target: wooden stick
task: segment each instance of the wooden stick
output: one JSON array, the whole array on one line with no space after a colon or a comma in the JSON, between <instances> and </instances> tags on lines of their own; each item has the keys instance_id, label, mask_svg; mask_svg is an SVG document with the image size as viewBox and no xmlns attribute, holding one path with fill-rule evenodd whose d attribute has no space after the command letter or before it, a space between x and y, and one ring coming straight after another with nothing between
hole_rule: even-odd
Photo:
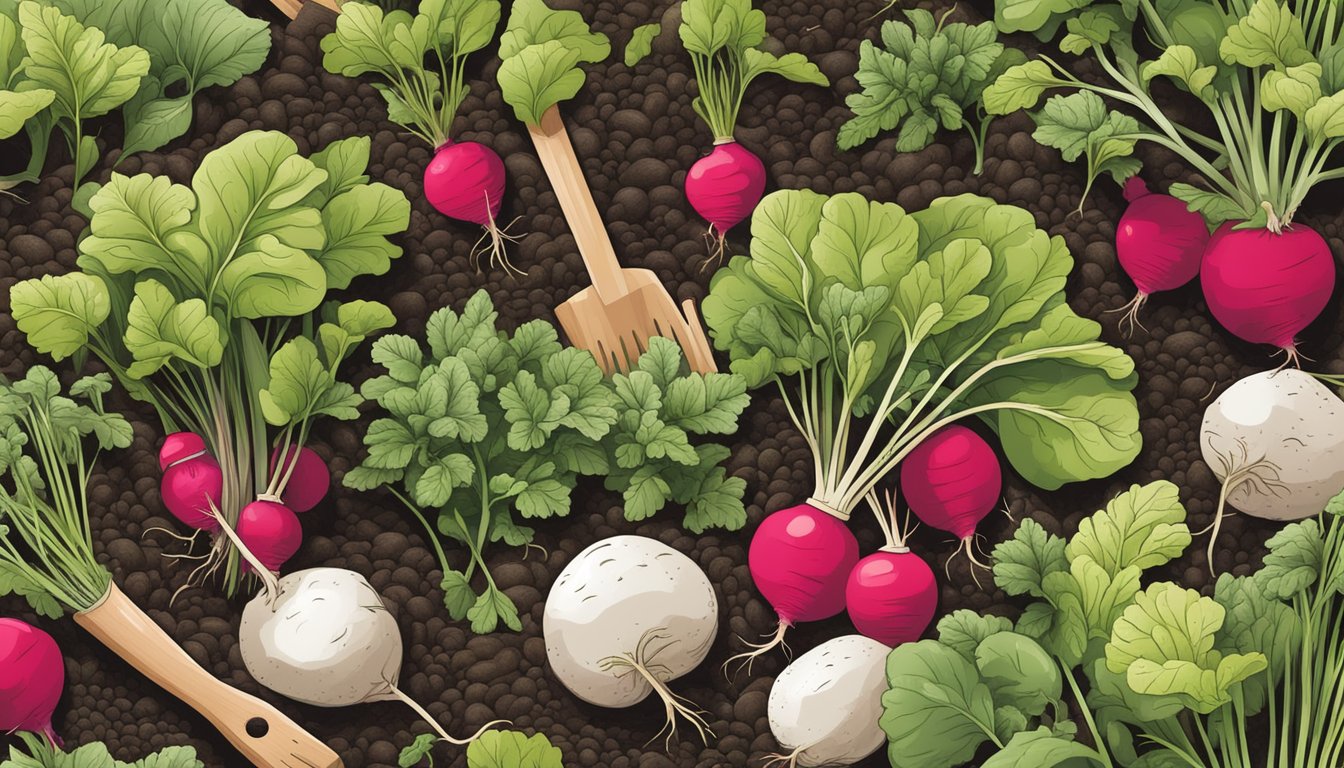
<instances>
[{"instance_id":1,"label":"wooden stick","mask_svg":"<svg viewBox=\"0 0 1344 768\"><path fill-rule=\"evenodd\" d=\"M247 759L260 768L343 768L338 755L272 706L215 678L198 665L145 613L114 584L110 584L108 594L90 610L74 614L75 621L103 644L150 679L208 719Z\"/></svg>"}]
</instances>

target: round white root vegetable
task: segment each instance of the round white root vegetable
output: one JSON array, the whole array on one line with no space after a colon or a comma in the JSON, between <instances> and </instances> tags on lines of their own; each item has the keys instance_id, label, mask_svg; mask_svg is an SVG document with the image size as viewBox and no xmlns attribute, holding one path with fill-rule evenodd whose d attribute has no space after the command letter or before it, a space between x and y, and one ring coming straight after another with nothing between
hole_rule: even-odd
<instances>
[{"instance_id":1,"label":"round white root vegetable","mask_svg":"<svg viewBox=\"0 0 1344 768\"><path fill-rule=\"evenodd\" d=\"M666 731L669 745L676 734L676 717L684 717L705 740L712 732L691 703L671 692L666 683L691 671L705 659L716 636L718 624L718 599L705 573L686 556L656 540L641 536L623 535L602 540L588 547L566 566L552 588L544 609L543 628L550 667L563 684L580 698L595 705L616 708L631 707L654 693L664 702L667 720L658 735Z\"/></svg>"},{"instance_id":2,"label":"round white root vegetable","mask_svg":"<svg viewBox=\"0 0 1344 768\"><path fill-rule=\"evenodd\" d=\"M1338 459L1344 444L1344 402L1314 377L1298 369L1291 368L1251 375L1233 384L1206 409L1201 428L1201 454L1223 485L1213 529L1215 540L1224 506L1229 504L1248 515L1275 520L1299 520L1321 512L1330 498L1344 488L1344 463ZM1211 571L1214 540L1208 545Z\"/></svg>"},{"instance_id":3,"label":"round white root vegetable","mask_svg":"<svg viewBox=\"0 0 1344 768\"><path fill-rule=\"evenodd\" d=\"M369 702L399 700L410 706L437 731L443 740L459 745L468 743L500 720L488 724L468 740L450 737L425 709L398 688L403 652L399 627L381 597L361 574L340 568L315 568L293 573L276 581L265 579L266 589L245 605L239 630L240 651L247 671L263 686L297 701L321 707L338 707Z\"/></svg>"},{"instance_id":4,"label":"round white root vegetable","mask_svg":"<svg viewBox=\"0 0 1344 768\"><path fill-rule=\"evenodd\" d=\"M875 640L856 634L843 636L825 642L795 660L775 680L768 699L768 716L771 730L780 746L791 751L770 761L776 765L815 767L851 765L870 755L887 741L879 722L883 712L881 698L887 687L885 663L891 648Z\"/></svg>"}]
</instances>

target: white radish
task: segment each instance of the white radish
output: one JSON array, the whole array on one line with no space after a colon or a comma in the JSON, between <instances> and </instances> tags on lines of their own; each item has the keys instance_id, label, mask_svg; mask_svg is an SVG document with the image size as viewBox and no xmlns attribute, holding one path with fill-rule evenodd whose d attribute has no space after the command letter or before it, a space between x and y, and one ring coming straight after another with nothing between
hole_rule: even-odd
<instances>
[{"instance_id":1,"label":"white radish","mask_svg":"<svg viewBox=\"0 0 1344 768\"><path fill-rule=\"evenodd\" d=\"M1344 463L1338 459L1344 447L1344 402L1310 374L1292 367L1248 376L1229 387L1206 409L1201 429L1201 450L1203 458L1223 484L1211 535L1216 539L1224 507L1228 504L1251 516L1283 521L1304 519L1322 511L1331 497L1344 488ZM1208 545L1211 571L1214 540Z\"/></svg>"},{"instance_id":2,"label":"white radish","mask_svg":"<svg viewBox=\"0 0 1344 768\"><path fill-rule=\"evenodd\" d=\"M338 568L314 568L290 574L272 583L244 607L239 633L240 650L246 670L263 686L297 701L320 707L337 707L396 699L409 705L449 743L464 744L475 738L462 740L449 736L431 715L398 687L403 651L399 627L380 596L360 573ZM481 731L501 721L485 725Z\"/></svg>"},{"instance_id":3,"label":"white radish","mask_svg":"<svg viewBox=\"0 0 1344 768\"><path fill-rule=\"evenodd\" d=\"M632 706L655 694L663 701L667 719L658 736L666 730L668 746L676 734L676 716L684 717L705 740L712 732L691 703L669 690L667 683L689 672L704 661L716 636L718 625L718 599L705 573L685 555L656 540L641 536L623 535L602 540L588 547L564 568L550 592L543 614L543 628L551 670L568 689L585 701L603 707L622 708Z\"/></svg>"},{"instance_id":4,"label":"white radish","mask_svg":"<svg viewBox=\"0 0 1344 768\"><path fill-rule=\"evenodd\" d=\"M771 730L776 740L789 754L776 756L772 763L790 767L839 766L855 764L886 743L886 736L879 723L883 712L881 697L888 687L885 668L890 648L876 640L856 634L843 636L825 642L795 660L775 680L768 699L768 717Z\"/></svg>"}]
</instances>

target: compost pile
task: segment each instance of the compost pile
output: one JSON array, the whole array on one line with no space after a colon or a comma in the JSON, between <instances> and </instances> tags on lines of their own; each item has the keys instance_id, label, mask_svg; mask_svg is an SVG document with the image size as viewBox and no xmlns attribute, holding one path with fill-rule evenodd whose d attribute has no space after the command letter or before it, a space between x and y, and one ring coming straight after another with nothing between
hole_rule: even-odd
<instances>
[{"instance_id":1,"label":"compost pile","mask_svg":"<svg viewBox=\"0 0 1344 768\"><path fill-rule=\"evenodd\" d=\"M640 524L625 521L620 497L587 478L575 494L570 516L537 524L536 547L491 546L485 555L495 581L519 609L523 631L477 634L445 613L439 562L420 525L386 492L354 492L338 482L361 459L369 415L353 422L321 422L310 440L337 480L323 505L303 517L304 544L286 570L331 566L363 573L388 604L406 644L400 688L460 734L504 718L517 730L543 733L563 751L565 766L716 768L755 765L778 750L766 717L767 693L787 660L767 654L730 680L718 670L740 647L738 639L774 634L776 618L752 585L747 565L748 534L767 515L810 496L813 459L769 387L756 392L729 444L728 475L745 480L748 523L742 531L689 534L672 515ZM823 194L854 192L917 212L938 197L970 192L1030 210L1039 228L1063 237L1076 263L1065 290L1074 311L1104 324L1103 338L1135 360L1142 450L1135 462L1110 478L1041 492L1005 471L1005 508L978 526L989 543L1001 541L1026 517L1061 536L1130 485L1168 479L1178 487L1193 531L1211 523L1220 483L1199 455L1199 427L1206 403L1229 384L1265 367L1264 349L1240 342L1213 324L1196 284L1156 296L1144 307L1144 330L1126 338L1115 315L1133 291L1116 264L1115 226L1125 206L1117 185L1099 182L1079 209L1086 173L1031 138L1032 123L1021 113L994 121L986 142L984 172L974 176L975 146L962 134L944 134L919 153L898 153L890 136L846 152L835 148L862 41L876 36L879 0L798 0L762 4L770 37L813 60L833 84L829 90L766 77L748 93L735 136L765 161L769 189L810 189ZM372 137L370 178L403 191L413 203L409 230L392 238L406 253L385 277L360 279L341 298L383 301L397 317L395 332L419 336L434 309L462 306L482 288L493 299L506 329L537 318L553 320L555 307L589 283L583 265L527 134L498 93L494 53L474 57L466 75L471 88L454 124L455 139L482 142L503 157L509 178L501 215L523 239L509 247L517 275L472 258L479 230L437 214L419 188L432 150L388 121L386 104L371 85L323 71L319 40L333 29L333 16L313 6L290 24L266 4L246 2L244 11L272 21L272 51L260 73L195 95L192 131L161 150L132 156L116 167L121 174L151 173L187 185L204 155L252 129L283 131L305 156L346 137ZM661 706L653 699L623 711L594 707L573 696L550 672L540 626L545 598L564 566L591 543L620 533L652 537L687 555L706 572L719 597L721 629L705 663L677 683L678 693L702 706L713 736L706 747L687 736L663 746ZM703 229L682 192L685 174L714 138L692 110L691 68L667 19L650 55L632 69L617 58L589 67L585 88L560 108L622 264L652 269L677 301L705 298L713 271ZM159 501L158 430L148 409L116 391L109 406L131 418L135 435L131 448L104 455L89 487L95 551L127 594L212 675L272 703L338 753L349 768L395 767L400 749L429 728L409 710L379 703L325 711L297 704L257 686L244 667L237 634L243 600L227 600L211 585L183 590L190 568L171 561L184 547L153 528L176 528ZM131 761L169 745L192 745L206 766L237 766L242 760L205 720L159 690L69 622L45 622L66 654L67 686L54 727L73 745L102 740L116 758ZM0 196L0 371L14 379L46 359L33 352L9 315L8 291L17 281L75 270L76 240L88 223L72 206L74 166L52 162L40 183L22 190L28 205ZM675 4L661 0L553 0L552 7L575 9L617 45ZM938 616L963 608L1014 617L1020 605L956 558L939 582ZM1226 519L1213 565L1219 573L1247 574L1257 568L1274 523L1238 515ZM1344 374L1335 303L1298 340L1322 371ZM1195 546L1154 574L1195 589L1212 588L1203 546ZM853 629L844 615L792 629L789 643L803 651ZM938 571L961 544L925 527L909 541ZM1144 147L1145 179L1156 185L1185 178L1185 167L1161 150ZM1299 214L1340 253L1341 217L1309 207ZM342 368L355 385L382 372L361 349ZM864 515L853 523L863 552L880 546L881 530ZM0 615L37 620L22 599L0 599ZM98 124L102 146L121 147L119 121ZM990 9L962 3L950 18L978 23ZM438 747L438 765L466 766L463 750ZM105 183L118 156L110 150L88 176ZM747 226L729 233L728 253L745 253ZM859 765L886 765L882 750ZM941 15L952 4L918 4ZM72 377L69 360L56 369Z\"/></svg>"}]
</instances>

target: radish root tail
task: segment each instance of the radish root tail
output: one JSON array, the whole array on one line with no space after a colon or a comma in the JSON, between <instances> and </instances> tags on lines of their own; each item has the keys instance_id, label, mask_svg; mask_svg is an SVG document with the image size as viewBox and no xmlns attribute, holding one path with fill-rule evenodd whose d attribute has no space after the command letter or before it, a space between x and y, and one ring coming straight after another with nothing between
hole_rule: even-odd
<instances>
[{"instance_id":1,"label":"radish root tail","mask_svg":"<svg viewBox=\"0 0 1344 768\"><path fill-rule=\"evenodd\" d=\"M957 556L964 553L971 566L970 570L973 580L978 588L983 587L978 577L977 568L988 570L993 570L990 565L979 560L976 555L974 545L974 536L968 536L961 539L961 545L948 558L945 564L945 573L950 581L950 565Z\"/></svg>"},{"instance_id":2,"label":"radish root tail","mask_svg":"<svg viewBox=\"0 0 1344 768\"><path fill-rule=\"evenodd\" d=\"M487 723L471 736L465 739L459 739L449 734L428 711L416 701L406 694L392 681L384 680L392 694L415 711L421 718L425 720L438 735L442 741L459 746L465 746L479 738L484 732L497 725L512 725L511 721L505 720L495 720Z\"/></svg>"},{"instance_id":3,"label":"radish root tail","mask_svg":"<svg viewBox=\"0 0 1344 768\"><path fill-rule=\"evenodd\" d=\"M766 760L762 764L762 768L797 768L802 753L814 745L809 744L798 747L788 754L774 754L768 755Z\"/></svg>"},{"instance_id":4,"label":"radish root tail","mask_svg":"<svg viewBox=\"0 0 1344 768\"><path fill-rule=\"evenodd\" d=\"M503 228L499 227L490 211L490 201L487 193L485 197L487 222L483 225L485 232L473 247L472 258L474 265L479 272L481 256L488 254L490 266L501 268L511 275L524 276L526 273L514 266L508 258L507 244L521 242L522 235L511 234L508 230L514 226L522 217L517 217Z\"/></svg>"},{"instance_id":5,"label":"radish root tail","mask_svg":"<svg viewBox=\"0 0 1344 768\"><path fill-rule=\"evenodd\" d=\"M1275 372L1291 367L1300 369L1302 360L1313 361L1313 359L1305 356L1298 350L1294 341L1288 344L1273 355L1281 353L1285 354L1285 361L1276 368Z\"/></svg>"},{"instance_id":6,"label":"radish root tail","mask_svg":"<svg viewBox=\"0 0 1344 768\"><path fill-rule=\"evenodd\" d=\"M1221 487L1213 521L1206 529L1195 534L1200 536L1206 531L1210 533L1206 554L1210 575L1216 577L1217 573L1214 563L1214 554L1223 519L1226 515L1226 506L1229 495L1243 484L1249 484L1253 487L1257 486L1267 494L1280 495L1288 489L1280 482L1278 466L1263 458L1253 461L1249 461L1249 448L1242 440L1235 441L1238 456L1215 454L1224 479Z\"/></svg>"},{"instance_id":7,"label":"radish root tail","mask_svg":"<svg viewBox=\"0 0 1344 768\"><path fill-rule=\"evenodd\" d=\"M643 635L634 652L607 657L601 661L601 670L606 671L623 670L616 674L617 679L624 679L633 673L644 679L661 700L665 708L666 721L656 734L646 742L646 746L665 734L664 747L670 752L677 733L677 717L682 718L694 728L704 744L708 745L708 738L716 736L703 716L709 713L700 709L691 701L671 691L664 679L671 672L665 665L653 663L657 656L676 642L666 634L666 627L650 629ZM658 641L667 641L651 651L651 647Z\"/></svg>"},{"instance_id":8,"label":"radish root tail","mask_svg":"<svg viewBox=\"0 0 1344 768\"><path fill-rule=\"evenodd\" d=\"M701 266L700 271L705 272L712 266L716 267L724 261L726 252L726 233L718 230L712 223L704 234L709 251L708 256Z\"/></svg>"},{"instance_id":9,"label":"radish root tail","mask_svg":"<svg viewBox=\"0 0 1344 768\"><path fill-rule=\"evenodd\" d=\"M1103 314L1124 313L1118 322L1118 328L1127 339L1131 337L1136 327L1147 333L1147 329L1139 320L1139 313L1148 301L1149 294L1139 291L1133 299L1122 307L1107 311Z\"/></svg>"},{"instance_id":10,"label":"radish root tail","mask_svg":"<svg viewBox=\"0 0 1344 768\"><path fill-rule=\"evenodd\" d=\"M774 634L763 636L768 639L762 643L752 643L739 637L739 640L751 650L734 656L725 661L721 668L727 678L731 680L745 669L749 675L753 663L759 657L778 647L782 649L786 656L791 659L792 655L791 651L784 639L787 631L792 624L781 619ZM736 671L730 673L729 668L735 662L740 662Z\"/></svg>"}]
</instances>

